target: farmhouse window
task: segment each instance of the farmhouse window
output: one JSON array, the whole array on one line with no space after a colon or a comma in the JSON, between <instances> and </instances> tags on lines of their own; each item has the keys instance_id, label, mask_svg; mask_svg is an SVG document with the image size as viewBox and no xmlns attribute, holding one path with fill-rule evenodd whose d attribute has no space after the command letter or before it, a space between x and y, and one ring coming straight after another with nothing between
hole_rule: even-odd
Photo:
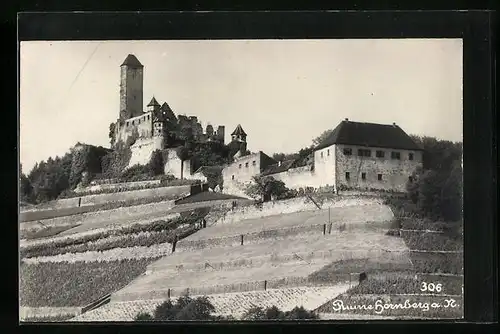
<instances>
[{"instance_id":1,"label":"farmhouse window","mask_svg":"<svg viewBox=\"0 0 500 334\"><path fill-rule=\"evenodd\" d=\"M252 165L255 166L256 165L256 161L252 161Z\"/></svg>"},{"instance_id":2,"label":"farmhouse window","mask_svg":"<svg viewBox=\"0 0 500 334\"><path fill-rule=\"evenodd\" d=\"M150 120L150 115L147 115L147 120Z\"/></svg>"},{"instance_id":3,"label":"farmhouse window","mask_svg":"<svg viewBox=\"0 0 500 334\"><path fill-rule=\"evenodd\" d=\"M134 121L132 121L132 125L134 125Z\"/></svg>"},{"instance_id":4,"label":"farmhouse window","mask_svg":"<svg viewBox=\"0 0 500 334\"><path fill-rule=\"evenodd\" d=\"M366 157L370 157L371 155L371 150L365 149L358 149L358 156Z\"/></svg>"},{"instance_id":5,"label":"farmhouse window","mask_svg":"<svg viewBox=\"0 0 500 334\"><path fill-rule=\"evenodd\" d=\"M239 164L239 168L241 169L242 168L242 164Z\"/></svg>"},{"instance_id":6,"label":"farmhouse window","mask_svg":"<svg viewBox=\"0 0 500 334\"><path fill-rule=\"evenodd\" d=\"M126 125L127 126L129 126L129 122L127 120Z\"/></svg>"},{"instance_id":7,"label":"farmhouse window","mask_svg":"<svg viewBox=\"0 0 500 334\"><path fill-rule=\"evenodd\" d=\"M378 180L381 181L382 179L382 174L378 174Z\"/></svg>"},{"instance_id":8,"label":"farmhouse window","mask_svg":"<svg viewBox=\"0 0 500 334\"><path fill-rule=\"evenodd\" d=\"M400 160L400 152L391 152L391 158L394 159Z\"/></svg>"},{"instance_id":9,"label":"farmhouse window","mask_svg":"<svg viewBox=\"0 0 500 334\"><path fill-rule=\"evenodd\" d=\"M234 175L232 175L232 180L234 180Z\"/></svg>"},{"instance_id":10,"label":"farmhouse window","mask_svg":"<svg viewBox=\"0 0 500 334\"><path fill-rule=\"evenodd\" d=\"M327 152L327 156L330 156L330 152L328 148Z\"/></svg>"},{"instance_id":11,"label":"farmhouse window","mask_svg":"<svg viewBox=\"0 0 500 334\"><path fill-rule=\"evenodd\" d=\"M414 154L413 153L409 153L409 160L413 160L414 158Z\"/></svg>"},{"instance_id":12,"label":"farmhouse window","mask_svg":"<svg viewBox=\"0 0 500 334\"><path fill-rule=\"evenodd\" d=\"M321 158L323 158L323 152L320 153Z\"/></svg>"},{"instance_id":13,"label":"farmhouse window","mask_svg":"<svg viewBox=\"0 0 500 334\"><path fill-rule=\"evenodd\" d=\"M249 165L248 161L246 164L245 162L245 166L247 169Z\"/></svg>"},{"instance_id":14,"label":"farmhouse window","mask_svg":"<svg viewBox=\"0 0 500 334\"><path fill-rule=\"evenodd\" d=\"M384 158L385 156L385 152L380 150L377 150L376 153L376 157L379 158Z\"/></svg>"},{"instance_id":15,"label":"farmhouse window","mask_svg":"<svg viewBox=\"0 0 500 334\"><path fill-rule=\"evenodd\" d=\"M362 180L366 180L366 173L363 172L362 175Z\"/></svg>"},{"instance_id":16,"label":"farmhouse window","mask_svg":"<svg viewBox=\"0 0 500 334\"><path fill-rule=\"evenodd\" d=\"M346 180L350 180L350 173L348 172L346 172L345 175Z\"/></svg>"},{"instance_id":17,"label":"farmhouse window","mask_svg":"<svg viewBox=\"0 0 500 334\"><path fill-rule=\"evenodd\" d=\"M350 148L344 148L343 152L345 156L346 155L352 155L352 149Z\"/></svg>"}]
</instances>

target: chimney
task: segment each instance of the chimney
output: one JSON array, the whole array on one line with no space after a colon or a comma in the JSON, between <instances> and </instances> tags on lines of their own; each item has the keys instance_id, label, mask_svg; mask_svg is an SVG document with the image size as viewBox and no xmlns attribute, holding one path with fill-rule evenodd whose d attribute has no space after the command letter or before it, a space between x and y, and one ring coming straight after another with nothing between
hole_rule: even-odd
<instances>
[{"instance_id":1,"label":"chimney","mask_svg":"<svg viewBox=\"0 0 500 334\"><path fill-rule=\"evenodd\" d=\"M393 121L393 126L396 127L396 123L394 122Z\"/></svg>"},{"instance_id":2,"label":"chimney","mask_svg":"<svg viewBox=\"0 0 500 334\"><path fill-rule=\"evenodd\" d=\"M350 120L347 118L345 118L345 121L348 122Z\"/></svg>"}]
</instances>

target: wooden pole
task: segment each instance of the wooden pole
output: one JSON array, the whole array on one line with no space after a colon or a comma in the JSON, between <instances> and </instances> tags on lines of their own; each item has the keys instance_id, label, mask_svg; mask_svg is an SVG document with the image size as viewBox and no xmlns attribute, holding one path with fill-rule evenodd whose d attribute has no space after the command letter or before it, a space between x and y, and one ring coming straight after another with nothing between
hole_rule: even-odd
<instances>
[{"instance_id":1,"label":"wooden pole","mask_svg":"<svg viewBox=\"0 0 500 334\"><path fill-rule=\"evenodd\" d=\"M243 245L244 241L243 242L244 237L245 236L241 235L241 245Z\"/></svg>"}]
</instances>

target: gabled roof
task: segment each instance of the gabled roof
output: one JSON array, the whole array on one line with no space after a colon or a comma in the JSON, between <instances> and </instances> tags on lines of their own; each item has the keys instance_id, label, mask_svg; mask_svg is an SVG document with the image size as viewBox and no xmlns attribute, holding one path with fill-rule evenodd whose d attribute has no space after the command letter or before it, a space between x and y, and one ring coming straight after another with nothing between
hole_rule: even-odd
<instances>
[{"instance_id":1,"label":"gabled roof","mask_svg":"<svg viewBox=\"0 0 500 334\"><path fill-rule=\"evenodd\" d=\"M239 123L236 128L231 135L241 135L245 136L247 135Z\"/></svg>"},{"instance_id":2,"label":"gabled roof","mask_svg":"<svg viewBox=\"0 0 500 334\"><path fill-rule=\"evenodd\" d=\"M153 106L157 106L159 107L160 105L156 100L154 96L153 97L149 104L147 105L148 107Z\"/></svg>"},{"instance_id":3,"label":"gabled roof","mask_svg":"<svg viewBox=\"0 0 500 334\"><path fill-rule=\"evenodd\" d=\"M162 114L164 115L165 119L174 120L174 119L176 120L177 119L174 113L170 107L166 102L164 102L161 107Z\"/></svg>"},{"instance_id":4,"label":"gabled roof","mask_svg":"<svg viewBox=\"0 0 500 334\"><path fill-rule=\"evenodd\" d=\"M318 150L336 144L343 144L361 146L387 148L411 150L423 150L411 138L410 136L403 131L400 127L395 124L391 125L355 122L344 120L334 129L330 136L321 143L314 149Z\"/></svg>"},{"instance_id":5,"label":"gabled roof","mask_svg":"<svg viewBox=\"0 0 500 334\"><path fill-rule=\"evenodd\" d=\"M134 54L129 54L121 65L121 66L125 66L137 68L142 68L144 67L139 61Z\"/></svg>"}]
</instances>

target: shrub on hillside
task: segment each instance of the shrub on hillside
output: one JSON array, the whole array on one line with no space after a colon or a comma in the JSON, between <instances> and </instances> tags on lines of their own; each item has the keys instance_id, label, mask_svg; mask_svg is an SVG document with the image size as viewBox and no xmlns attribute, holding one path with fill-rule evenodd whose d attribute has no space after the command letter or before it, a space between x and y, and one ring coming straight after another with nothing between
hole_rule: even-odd
<instances>
[{"instance_id":1,"label":"shrub on hillside","mask_svg":"<svg viewBox=\"0 0 500 334\"><path fill-rule=\"evenodd\" d=\"M319 319L318 315L311 311L307 311L302 307L296 307L290 311L286 311L284 312L275 306L273 306L265 309L261 307L254 307L245 312L242 319L247 320L306 320L304 319L312 320Z\"/></svg>"},{"instance_id":2,"label":"shrub on hillside","mask_svg":"<svg viewBox=\"0 0 500 334\"><path fill-rule=\"evenodd\" d=\"M291 198L287 196L296 196L299 192L294 192L289 189L285 186L284 182L277 180L270 176L253 176L253 183L247 186L245 193L249 196L255 199L260 199L265 201L273 198L278 199L282 199Z\"/></svg>"},{"instance_id":3,"label":"shrub on hillside","mask_svg":"<svg viewBox=\"0 0 500 334\"><path fill-rule=\"evenodd\" d=\"M215 310L215 308L208 299L207 297L192 298L188 296L183 296L178 298L175 302L168 300L157 306L153 316L144 313L138 314L135 318L136 321L154 320L157 321L188 320L222 320L221 317L216 317L212 314Z\"/></svg>"}]
</instances>

